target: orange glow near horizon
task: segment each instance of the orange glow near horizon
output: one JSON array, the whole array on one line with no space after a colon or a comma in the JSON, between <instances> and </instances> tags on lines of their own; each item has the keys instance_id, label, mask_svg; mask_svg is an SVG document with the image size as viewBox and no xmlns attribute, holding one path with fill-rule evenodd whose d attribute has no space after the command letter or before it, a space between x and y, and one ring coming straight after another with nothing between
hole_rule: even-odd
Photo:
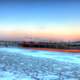
<instances>
[{"instance_id":1,"label":"orange glow near horizon","mask_svg":"<svg viewBox=\"0 0 80 80\"><path fill-rule=\"evenodd\" d=\"M47 27L43 29L29 28L24 29L24 28L21 27L21 29L19 28L20 29L16 28L15 29L11 29L7 30L9 29L6 30L2 29L4 30L0 30L0 36L4 37L6 39L7 38L11 39L15 39L16 41L16 39L20 40L18 39L23 40L28 40L26 39L30 37L33 38L47 39L52 40L66 40L64 41L71 40L80 40L80 27L79 26L77 27L72 26L68 27L70 26L66 27L60 25L60 28L59 26L58 24L58 26L52 27Z\"/></svg>"}]
</instances>

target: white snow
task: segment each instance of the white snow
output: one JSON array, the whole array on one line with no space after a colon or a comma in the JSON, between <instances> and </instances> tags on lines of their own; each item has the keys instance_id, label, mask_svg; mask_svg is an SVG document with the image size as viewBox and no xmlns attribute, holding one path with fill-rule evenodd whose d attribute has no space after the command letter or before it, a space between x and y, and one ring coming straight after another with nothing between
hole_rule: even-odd
<instances>
[{"instance_id":1,"label":"white snow","mask_svg":"<svg viewBox=\"0 0 80 80\"><path fill-rule=\"evenodd\" d=\"M45 51L35 50L31 50L18 48L0 48L0 51L6 51L12 54L13 52L13 54L16 53L17 53L28 56L39 57L48 58L56 60L69 62L74 63L80 63L80 54L79 53L77 54L78 53L71 54L73 53L69 53L65 52L67 53L61 52L51 52Z\"/></svg>"},{"instance_id":2,"label":"white snow","mask_svg":"<svg viewBox=\"0 0 80 80\"><path fill-rule=\"evenodd\" d=\"M4 48L0 48L0 80L63 80L61 79L68 80L79 80L80 78L80 54L75 53L73 54L74 53L56 52L50 52L46 51L34 50L29 49L17 48L8 48L2 47Z\"/></svg>"}]
</instances>

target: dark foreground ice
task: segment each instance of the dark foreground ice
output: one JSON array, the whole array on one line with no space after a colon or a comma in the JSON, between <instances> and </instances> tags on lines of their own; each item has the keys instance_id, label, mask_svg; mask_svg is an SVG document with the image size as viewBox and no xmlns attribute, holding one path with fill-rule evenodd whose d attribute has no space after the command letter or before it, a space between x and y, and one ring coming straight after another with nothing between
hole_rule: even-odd
<instances>
[{"instance_id":1,"label":"dark foreground ice","mask_svg":"<svg viewBox=\"0 0 80 80\"><path fill-rule=\"evenodd\" d=\"M41 51L37 50L32 50L17 48L0 48L0 80L80 80L80 57L79 53L77 54L78 53L73 53L72 55L72 53L56 52Z\"/></svg>"}]
</instances>

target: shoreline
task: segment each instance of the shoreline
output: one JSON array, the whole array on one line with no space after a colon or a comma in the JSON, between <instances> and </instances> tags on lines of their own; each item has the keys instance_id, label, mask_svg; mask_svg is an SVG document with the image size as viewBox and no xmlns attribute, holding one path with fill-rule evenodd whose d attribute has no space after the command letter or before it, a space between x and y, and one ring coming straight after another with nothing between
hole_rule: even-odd
<instances>
[{"instance_id":1,"label":"shoreline","mask_svg":"<svg viewBox=\"0 0 80 80\"><path fill-rule=\"evenodd\" d=\"M44 50L52 52L56 51L54 52L67 52L76 53L80 53L80 49L55 49L43 48L28 48L26 49L37 50Z\"/></svg>"}]
</instances>

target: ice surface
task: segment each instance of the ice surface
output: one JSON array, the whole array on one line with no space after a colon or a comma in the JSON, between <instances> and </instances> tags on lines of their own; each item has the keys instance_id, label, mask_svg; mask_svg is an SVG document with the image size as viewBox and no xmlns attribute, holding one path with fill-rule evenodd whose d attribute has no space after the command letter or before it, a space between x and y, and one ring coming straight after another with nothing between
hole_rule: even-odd
<instances>
[{"instance_id":1,"label":"ice surface","mask_svg":"<svg viewBox=\"0 0 80 80\"><path fill-rule=\"evenodd\" d=\"M27 49L17 48L7 48L3 47L5 48L0 48L0 80L80 80L80 54L75 53L71 53L57 52L50 52L46 51L34 50Z\"/></svg>"}]
</instances>

